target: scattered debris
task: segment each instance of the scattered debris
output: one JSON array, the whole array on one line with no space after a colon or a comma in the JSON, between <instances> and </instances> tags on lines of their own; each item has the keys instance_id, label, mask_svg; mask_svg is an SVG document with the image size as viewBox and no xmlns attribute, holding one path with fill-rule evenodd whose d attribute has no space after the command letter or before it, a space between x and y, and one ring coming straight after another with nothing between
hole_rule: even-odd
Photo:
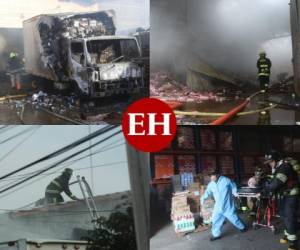
<instances>
[{"instance_id":1,"label":"scattered debris","mask_svg":"<svg viewBox=\"0 0 300 250\"><path fill-rule=\"evenodd\" d=\"M13 124L21 122L22 124L26 124L29 120L34 119L29 123L34 123L35 118L44 120L48 116L53 117L55 125L59 120L63 121L67 121L67 124L98 124L119 123L122 117L122 113L132 100L125 97L123 101L118 100L114 102L102 99L101 102L98 100L90 100L84 101L72 92L70 95L64 95L48 93L41 91L27 95L20 95L0 97L0 109L2 112L3 117L2 123L7 123L3 120L7 120L9 124ZM38 121L38 123L44 123L44 121ZM51 122L47 121L47 123L52 124ZM13 119L14 121L8 120Z\"/></svg>"},{"instance_id":2,"label":"scattered debris","mask_svg":"<svg viewBox=\"0 0 300 250\"><path fill-rule=\"evenodd\" d=\"M158 98L164 100L168 101L175 100L179 102L191 102L200 103L211 100L218 102L222 102L226 100L225 94L227 94L228 90L224 89L219 90L214 93L213 92L205 93L194 92L189 89L186 85L178 82L171 78L168 73L164 72L157 72L151 73L150 84L150 96ZM241 92L237 92L236 98L238 99Z\"/></svg>"}]
</instances>

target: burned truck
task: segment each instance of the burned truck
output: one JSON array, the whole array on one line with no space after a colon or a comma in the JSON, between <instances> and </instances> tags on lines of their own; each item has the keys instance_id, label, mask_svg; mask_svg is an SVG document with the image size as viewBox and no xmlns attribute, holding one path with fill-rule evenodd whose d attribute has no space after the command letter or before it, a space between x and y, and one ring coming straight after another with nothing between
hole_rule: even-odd
<instances>
[{"instance_id":1,"label":"burned truck","mask_svg":"<svg viewBox=\"0 0 300 250\"><path fill-rule=\"evenodd\" d=\"M116 32L114 11L103 11L99 12L95 12L72 14L39 15L23 22L25 68L26 72L32 75L43 79L47 79L54 83L52 85L62 89L69 89L81 95L94 98L124 94L138 93L144 87L143 64L140 59L141 57L141 50L136 38L132 36L117 36Z\"/></svg>"}]
</instances>

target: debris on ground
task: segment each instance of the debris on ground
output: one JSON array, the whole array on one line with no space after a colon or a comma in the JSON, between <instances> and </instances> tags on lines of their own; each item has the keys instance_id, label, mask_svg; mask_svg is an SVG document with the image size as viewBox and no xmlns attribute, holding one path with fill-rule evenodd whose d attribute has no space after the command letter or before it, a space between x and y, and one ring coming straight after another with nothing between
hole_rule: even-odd
<instances>
[{"instance_id":1,"label":"debris on ground","mask_svg":"<svg viewBox=\"0 0 300 250\"><path fill-rule=\"evenodd\" d=\"M216 90L215 92L211 92L203 93L191 91L186 84L178 82L171 77L169 73L163 72L152 72L150 80L150 96L153 97L158 98L162 100L169 101L175 100L179 102L186 102L203 103L201 102L212 100L212 101L221 102L225 101L228 97L232 95L232 90L224 88ZM239 98L242 91L238 91L234 93L235 98Z\"/></svg>"},{"instance_id":2,"label":"debris on ground","mask_svg":"<svg viewBox=\"0 0 300 250\"><path fill-rule=\"evenodd\" d=\"M77 124L96 124L119 123L122 117L122 113L132 100L125 97L121 103L120 100L112 101L108 99L95 100L83 100L76 95L72 93L69 95L64 95L48 93L41 91L40 91L26 95L16 95L0 97L0 110L9 110L10 115L14 121L7 121L11 124L21 121L21 123L26 124L27 122L31 123L35 123L35 120L43 119L47 116L54 116L53 121L55 124L57 119L63 119L66 121L73 121ZM7 116L5 120L9 119L7 115L3 113L3 116ZM37 123L42 123L45 121L38 121ZM24 122L23 120L23 116L26 118Z\"/></svg>"}]
</instances>

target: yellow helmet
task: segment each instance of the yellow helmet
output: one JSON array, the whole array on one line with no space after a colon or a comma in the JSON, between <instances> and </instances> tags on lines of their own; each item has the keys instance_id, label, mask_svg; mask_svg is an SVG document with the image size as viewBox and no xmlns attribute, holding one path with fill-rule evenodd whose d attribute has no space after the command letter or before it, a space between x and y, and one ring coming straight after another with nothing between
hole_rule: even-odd
<instances>
[{"instance_id":1,"label":"yellow helmet","mask_svg":"<svg viewBox=\"0 0 300 250\"><path fill-rule=\"evenodd\" d=\"M15 52L11 52L10 54L10 58L12 58L17 57L17 53Z\"/></svg>"},{"instance_id":2,"label":"yellow helmet","mask_svg":"<svg viewBox=\"0 0 300 250\"><path fill-rule=\"evenodd\" d=\"M262 55L266 56L266 52L264 51L260 51L259 55L262 56Z\"/></svg>"}]
</instances>

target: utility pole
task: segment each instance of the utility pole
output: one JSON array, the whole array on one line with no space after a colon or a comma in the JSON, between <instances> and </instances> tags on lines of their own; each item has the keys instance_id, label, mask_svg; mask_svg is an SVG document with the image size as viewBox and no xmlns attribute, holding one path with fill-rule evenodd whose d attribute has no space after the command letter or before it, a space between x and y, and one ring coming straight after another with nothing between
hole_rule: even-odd
<instances>
[{"instance_id":1,"label":"utility pole","mask_svg":"<svg viewBox=\"0 0 300 250\"><path fill-rule=\"evenodd\" d=\"M132 196L133 201L134 219L137 245L139 250L149 250L150 246L149 247L150 215L150 196L149 189L150 179L149 168L150 170L149 161L149 154L140 152L136 150L127 143L127 150L128 166L130 178Z\"/></svg>"},{"instance_id":2,"label":"utility pole","mask_svg":"<svg viewBox=\"0 0 300 250\"><path fill-rule=\"evenodd\" d=\"M300 0L291 0L290 3L291 26L292 43L293 49L293 57L294 77L295 91L298 96L300 96Z\"/></svg>"}]
</instances>

